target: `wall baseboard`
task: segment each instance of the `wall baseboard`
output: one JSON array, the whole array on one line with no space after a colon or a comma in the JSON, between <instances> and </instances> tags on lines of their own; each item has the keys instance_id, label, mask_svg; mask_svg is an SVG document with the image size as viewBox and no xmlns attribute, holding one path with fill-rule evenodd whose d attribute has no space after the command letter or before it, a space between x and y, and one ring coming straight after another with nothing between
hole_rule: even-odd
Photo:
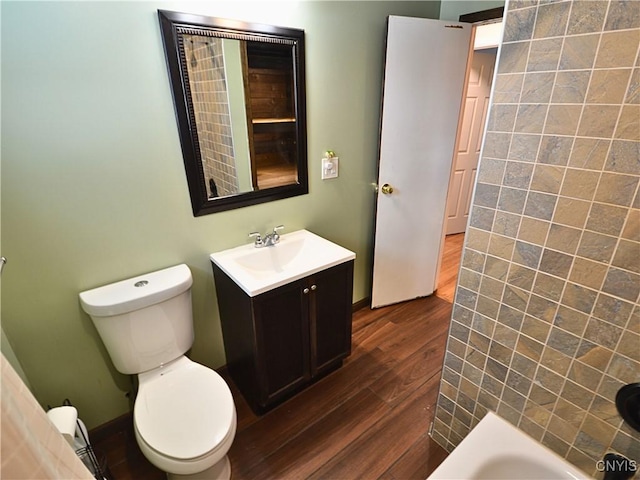
<instances>
[{"instance_id":1,"label":"wall baseboard","mask_svg":"<svg viewBox=\"0 0 640 480\"><path fill-rule=\"evenodd\" d=\"M365 297L365 298L359 301L354 303L352 306L352 311L354 312L359 310L370 306L370 301L371 301L370 297Z\"/></svg>"},{"instance_id":2,"label":"wall baseboard","mask_svg":"<svg viewBox=\"0 0 640 480\"><path fill-rule=\"evenodd\" d=\"M89 439L92 444L102 442L111 437L113 437L123 432L133 437L134 433L133 422L133 415L131 411L94 428L88 431Z\"/></svg>"}]
</instances>

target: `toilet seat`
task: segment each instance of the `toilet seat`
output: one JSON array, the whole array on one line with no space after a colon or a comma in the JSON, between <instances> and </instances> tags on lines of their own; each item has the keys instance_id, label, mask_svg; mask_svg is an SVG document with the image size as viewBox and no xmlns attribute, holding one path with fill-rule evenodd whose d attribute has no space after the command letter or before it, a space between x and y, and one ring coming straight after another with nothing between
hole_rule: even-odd
<instances>
[{"instance_id":1,"label":"toilet seat","mask_svg":"<svg viewBox=\"0 0 640 480\"><path fill-rule=\"evenodd\" d=\"M215 371L194 362L184 356L168 365L139 375L140 387L134 406L134 421L138 432L146 444L161 455L178 460L187 461L210 455L222 445L226 444L227 436L235 434L235 408L229 388L222 378Z\"/></svg>"}]
</instances>

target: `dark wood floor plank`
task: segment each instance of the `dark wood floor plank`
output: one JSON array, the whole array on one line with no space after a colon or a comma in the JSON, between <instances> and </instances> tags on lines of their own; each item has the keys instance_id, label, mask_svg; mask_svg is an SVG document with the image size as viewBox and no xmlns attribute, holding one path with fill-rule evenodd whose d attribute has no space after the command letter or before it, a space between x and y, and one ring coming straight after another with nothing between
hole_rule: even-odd
<instances>
[{"instance_id":1,"label":"dark wood floor plank","mask_svg":"<svg viewBox=\"0 0 640 480\"><path fill-rule=\"evenodd\" d=\"M430 390L436 389L440 379L435 377L415 391L403 402L364 434L351 444L338 455L329 460L323 467L309 478L318 479L369 479L379 477L395 463L413 444L415 440L427 432L432 418L432 413L426 410L425 397Z\"/></svg>"},{"instance_id":2,"label":"dark wood floor plank","mask_svg":"<svg viewBox=\"0 0 640 480\"><path fill-rule=\"evenodd\" d=\"M386 321L385 318L389 313L395 309L395 306L390 306L373 309L367 308L362 308L353 313L352 328L353 332L360 332L370 325L375 323L382 319Z\"/></svg>"},{"instance_id":3,"label":"dark wood floor plank","mask_svg":"<svg viewBox=\"0 0 640 480\"><path fill-rule=\"evenodd\" d=\"M464 233L460 233L446 236L443 254L443 259L439 273L437 289L435 295L453 304L459 269L461 253L464 240Z\"/></svg>"},{"instance_id":4,"label":"dark wood floor plank","mask_svg":"<svg viewBox=\"0 0 640 480\"><path fill-rule=\"evenodd\" d=\"M377 348L379 344L380 344L390 337L394 336L398 329L397 325L387 320L380 320L374 325L369 325L362 330L352 333L352 347L351 358L357 358L361 355L365 354Z\"/></svg>"},{"instance_id":5,"label":"dark wood floor plank","mask_svg":"<svg viewBox=\"0 0 640 480\"><path fill-rule=\"evenodd\" d=\"M230 457L233 463L239 462L243 464L243 468L247 468L269 456L293 437L298 435L338 407L387 372L386 365L379 363L372 355L365 355L350 362L262 417L259 421L238 432L230 451Z\"/></svg>"},{"instance_id":6,"label":"dark wood floor plank","mask_svg":"<svg viewBox=\"0 0 640 480\"><path fill-rule=\"evenodd\" d=\"M406 358L415 352L431 339L440 335L448 330L452 305L434 296L423 299L415 300L416 308L410 310L405 308L405 316L396 318L397 324L403 326L397 330L395 335L385 338L377 347L393 358L399 360Z\"/></svg>"},{"instance_id":7,"label":"dark wood floor plank","mask_svg":"<svg viewBox=\"0 0 640 480\"><path fill-rule=\"evenodd\" d=\"M395 405L432 377L440 373L445 350L446 334L443 332L406 359L393 370L388 372L369 387L389 405Z\"/></svg>"},{"instance_id":8,"label":"dark wood floor plank","mask_svg":"<svg viewBox=\"0 0 640 480\"><path fill-rule=\"evenodd\" d=\"M430 438L426 433L420 437L416 441L385 474L388 478L392 478L397 480L414 479L426 479L440 464L447 457L447 452Z\"/></svg>"},{"instance_id":9,"label":"dark wood floor plank","mask_svg":"<svg viewBox=\"0 0 640 480\"><path fill-rule=\"evenodd\" d=\"M260 462L237 478L258 479L270 478L287 479L304 479L323 466L327 458L331 458L347 447L355 440L389 412L390 408L374 394L368 390L363 390L299 435L293 438L279 449L272 455Z\"/></svg>"}]
</instances>

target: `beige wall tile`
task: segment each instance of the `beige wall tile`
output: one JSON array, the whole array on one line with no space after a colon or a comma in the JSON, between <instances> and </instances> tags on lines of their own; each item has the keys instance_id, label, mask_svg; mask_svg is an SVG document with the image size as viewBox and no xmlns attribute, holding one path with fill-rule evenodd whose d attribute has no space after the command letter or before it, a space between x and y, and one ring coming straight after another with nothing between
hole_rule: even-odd
<instances>
[{"instance_id":1,"label":"beige wall tile","mask_svg":"<svg viewBox=\"0 0 640 480\"><path fill-rule=\"evenodd\" d=\"M498 65L498 73L511 73L524 72L526 68L526 63L530 45L530 41L522 41L524 42L504 43L502 47L502 51Z\"/></svg>"},{"instance_id":2,"label":"beige wall tile","mask_svg":"<svg viewBox=\"0 0 640 480\"><path fill-rule=\"evenodd\" d=\"M568 227L554 223L551 226L545 246L552 249L573 254L575 253L582 233L579 229Z\"/></svg>"},{"instance_id":3,"label":"beige wall tile","mask_svg":"<svg viewBox=\"0 0 640 480\"><path fill-rule=\"evenodd\" d=\"M537 273L534 285L532 291L534 293L552 301L556 302L560 301L566 282L563 278L554 277L555 273L549 274L542 273L550 268L546 267L543 267L541 261L540 271Z\"/></svg>"},{"instance_id":4,"label":"beige wall tile","mask_svg":"<svg viewBox=\"0 0 640 480\"><path fill-rule=\"evenodd\" d=\"M519 215L501 211L497 211L494 221L493 232L514 238L518 235L517 234L520 224L521 216Z\"/></svg>"},{"instance_id":5,"label":"beige wall tile","mask_svg":"<svg viewBox=\"0 0 640 480\"><path fill-rule=\"evenodd\" d=\"M524 78L524 74L500 74L496 76L494 91L494 101L497 103L519 103Z\"/></svg>"},{"instance_id":6,"label":"beige wall tile","mask_svg":"<svg viewBox=\"0 0 640 480\"><path fill-rule=\"evenodd\" d=\"M565 37L564 44L559 66L560 70L570 70L591 69L593 65L598 45L600 38L600 34L583 35L572 37ZM573 2L574 7L578 2Z\"/></svg>"},{"instance_id":7,"label":"beige wall tile","mask_svg":"<svg viewBox=\"0 0 640 480\"><path fill-rule=\"evenodd\" d=\"M634 68L631 78L626 95L625 100L626 103L636 104L640 104L640 68Z\"/></svg>"},{"instance_id":8,"label":"beige wall tile","mask_svg":"<svg viewBox=\"0 0 640 480\"><path fill-rule=\"evenodd\" d=\"M640 335L634 333L629 331L625 331L621 337L620 342L618 346L617 351L622 354L637 362L640 362Z\"/></svg>"},{"instance_id":9,"label":"beige wall tile","mask_svg":"<svg viewBox=\"0 0 640 480\"><path fill-rule=\"evenodd\" d=\"M611 267L606 275L602 290L612 295L615 295L629 301L636 302L640 294L640 275L629 271Z\"/></svg>"},{"instance_id":10,"label":"beige wall tile","mask_svg":"<svg viewBox=\"0 0 640 480\"><path fill-rule=\"evenodd\" d=\"M490 408L588 472L595 475L595 461L611 448L640 461L640 441L634 438L612 406L619 387L638 379L640 364L640 306L640 57L637 53L640 40L640 2L600 1L534 2L515 0L507 8L522 10L511 21L523 31L511 30L511 38L527 40L505 44L494 100L492 126L504 129L499 136L488 135L484 146L497 160L483 156L477 177L486 185L472 214L469 244L481 251L466 247L454 319L471 327L468 331L456 327L450 349L460 354L464 337L468 338L466 359L453 364L460 374L445 367L443 378L459 390L450 404L437 407L444 424L436 429L450 448L460 441L467 425L474 424ZM495 187L501 187L494 211Z\"/></svg>"},{"instance_id":11,"label":"beige wall tile","mask_svg":"<svg viewBox=\"0 0 640 480\"><path fill-rule=\"evenodd\" d=\"M503 177L506 164L507 163L503 160L488 158L485 155L481 160L482 167L478 173L478 181L500 185Z\"/></svg>"},{"instance_id":12,"label":"beige wall tile","mask_svg":"<svg viewBox=\"0 0 640 480\"><path fill-rule=\"evenodd\" d=\"M611 205L597 203L593 203L586 225L586 229L608 235L619 236L621 232L627 215L628 209Z\"/></svg>"},{"instance_id":13,"label":"beige wall tile","mask_svg":"<svg viewBox=\"0 0 640 480\"><path fill-rule=\"evenodd\" d=\"M627 320L631 316L634 306L630 303L616 296L607 295L607 294L601 291L596 302L592 315L596 317L618 326L623 327L627 324Z\"/></svg>"},{"instance_id":14,"label":"beige wall tile","mask_svg":"<svg viewBox=\"0 0 640 480\"><path fill-rule=\"evenodd\" d=\"M640 142L640 105L624 105L617 124L614 137L618 139L632 140L636 142Z\"/></svg>"},{"instance_id":15,"label":"beige wall tile","mask_svg":"<svg viewBox=\"0 0 640 480\"><path fill-rule=\"evenodd\" d=\"M526 133L542 133L544 119L547 112L547 105L541 104L521 104L519 107L516 119L515 132Z\"/></svg>"},{"instance_id":16,"label":"beige wall tile","mask_svg":"<svg viewBox=\"0 0 640 480\"><path fill-rule=\"evenodd\" d=\"M626 0L611 0L609 10L604 29L607 30L612 30L636 28L640 27L640 4L634 2L630 2Z\"/></svg>"},{"instance_id":17,"label":"beige wall tile","mask_svg":"<svg viewBox=\"0 0 640 480\"><path fill-rule=\"evenodd\" d=\"M487 131L508 132L512 132L517 110L517 105L497 105L495 109L492 110L487 127Z\"/></svg>"},{"instance_id":18,"label":"beige wall tile","mask_svg":"<svg viewBox=\"0 0 640 480\"><path fill-rule=\"evenodd\" d=\"M623 240L621 240L611 265L624 269L630 270L636 274L640 274L640 243ZM638 278L634 276L633 278Z\"/></svg>"},{"instance_id":19,"label":"beige wall tile","mask_svg":"<svg viewBox=\"0 0 640 480\"><path fill-rule=\"evenodd\" d=\"M569 279L575 283L597 290L601 289L607 270L606 265L586 258L576 257L574 261L571 273Z\"/></svg>"},{"instance_id":20,"label":"beige wall tile","mask_svg":"<svg viewBox=\"0 0 640 480\"><path fill-rule=\"evenodd\" d=\"M526 290L531 289L534 281L535 275L535 270L519 265L511 264L508 275L508 280L509 284L522 288Z\"/></svg>"},{"instance_id":21,"label":"beige wall tile","mask_svg":"<svg viewBox=\"0 0 640 480\"><path fill-rule=\"evenodd\" d=\"M539 152L538 153L537 162L540 163L556 165L567 165L570 156L573 143L573 138L560 136L549 135L545 135L542 139Z\"/></svg>"},{"instance_id":22,"label":"beige wall tile","mask_svg":"<svg viewBox=\"0 0 640 480\"><path fill-rule=\"evenodd\" d=\"M551 39L536 40L532 41L526 69L528 72L533 71L543 71L556 70L557 68L563 43L562 38L549 38Z\"/></svg>"},{"instance_id":23,"label":"beige wall tile","mask_svg":"<svg viewBox=\"0 0 640 480\"><path fill-rule=\"evenodd\" d=\"M588 202L577 199L560 197L557 203L553 218L553 222L559 224L581 228L583 227L586 221L590 207Z\"/></svg>"},{"instance_id":24,"label":"beige wall tile","mask_svg":"<svg viewBox=\"0 0 640 480\"><path fill-rule=\"evenodd\" d=\"M570 15L567 34L571 35L597 32L601 30L607 13L608 3L603 1L580 1L573 2Z\"/></svg>"},{"instance_id":25,"label":"beige wall tile","mask_svg":"<svg viewBox=\"0 0 640 480\"><path fill-rule=\"evenodd\" d=\"M588 231L583 232L577 255L599 262L608 263L612 258L617 242L616 238Z\"/></svg>"},{"instance_id":26,"label":"beige wall tile","mask_svg":"<svg viewBox=\"0 0 640 480\"><path fill-rule=\"evenodd\" d=\"M552 250L544 249L539 266L540 271L545 272L557 277L566 278L570 271L573 259L573 256ZM544 296L551 296L548 294Z\"/></svg>"},{"instance_id":27,"label":"beige wall tile","mask_svg":"<svg viewBox=\"0 0 640 480\"><path fill-rule=\"evenodd\" d=\"M576 358L582 362L593 367L594 368L604 372L606 369L613 355L613 351L603 346L583 339L580 347L577 353ZM618 385L613 392L608 392L608 398L615 398L615 394L621 385Z\"/></svg>"},{"instance_id":28,"label":"beige wall tile","mask_svg":"<svg viewBox=\"0 0 640 480\"><path fill-rule=\"evenodd\" d=\"M624 206L629 206L637 187L640 177L636 176L626 175L605 172L601 175L594 199L600 202Z\"/></svg>"},{"instance_id":29,"label":"beige wall tile","mask_svg":"<svg viewBox=\"0 0 640 480\"><path fill-rule=\"evenodd\" d=\"M602 70L595 70L592 75L586 100L587 103L621 104L624 98L627 90L627 86L631 75L631 69L604 69Z\"/></svg>"},{"instance_id":30,"label":"beige wall tile","mask_svg":"<svg viewBox=\"0 0 640 480\"><path fill-rule=\"evenodd\" d=\"M563 196L588 200L592 199L601 174L598 172L593 171L568 168L565 174L563 184L560 192Z\"/></svg>"},{"instance_id":31,"label":"beige wall tile","mask_svg":"<svg viewBox=\"0 0 640 480\"><path fill-rule=\"evenodd\" d=\"M571 70L558 72L553 89L552 103L582 103L585 98L591 74L591 70Z\"/></svg>"},{"instance_id":32,"label":"beige wall tile","mask_svg":"<svg viewBox=\"0 0 640 480\"><path fill-rule=\"evenodd\" d=\"M548 165L537 165L534 172L530 187L532 190L549 193L557 193L560 191L560 187L564 174L565 168Z\"/></svg>"},{"instance_id":33,"label":"beige wall tile","mask_svg":"<svg viewBox=\"0 0 640 480\"><path fill-rule=\"evenodd\" d=\"M608 154L611 141L607 139L601 139L577 137L574 142L569 161L569 166L577 168L596 170L602 169Z\"/></svg>"},{"instance_id":34,"label":"beige wall tile","mask_svg":"<svg viewBox=\"0 0 640 480\"><path fill-rule=\"evenodd\" d=\"M547 118L543 130L545 134L568 135L575 135L582 109L582 106L578 105L559 105L553 104L549 106ZM587 136L593 136L595 135L590 135L580 134ZM531 129L536 127L530 126Z\"/></svg>"},{"instance_id":35,"label":"beige wall tile","mask_svg":"<svg viewBox=\"0 0 640 480\"><path fill-rule=\"evenodd\" d=\"M571 4L567 2L562 3L553 3L539 6L535 23L534 38L553 37L564 35L566 28Z\"/></svg>"},{"instance_id":36,"label":"beige wall tile","mask_svg":"<svg viewBox=\"0 0 640 480\"><path fill-rule=\"evenodd\" d=\"M513 14L507 17L504 25L503 42L509 42L520 41L530 39L532 35L533 27L537 9L535 8L525 8L513 12Z\"/></svg>"},{"instance_id":37,"label":"beige wall tile","mask_svg":"<svg viewBox=\"0 0 640 480\"><path fill-rule=\"evenodd\" d=\"M525 241L540 245L544 244L548 231L550 227L550 223L548 222L533 218L523 217L521 222L520 229L518 233L518 238Z\"/></svg>"},{"instance_id":38,"label":"beige wall tile","mask_svg":"<svg viewBox=\"0 0 640 480\"><path fill-rule=\"evenodd\" d=\"M596 58L595 65L596 68L607 68L632 67L636 59L637 50L640 42L640 30L635 29L626 31L603 33Z\"/></svg>"},{"instance_id":39,"label":"beige wall tile","mask_svg":"<svg viewBox=\"0 0 640 480\"><path fill-rule=\"evenodd\" d=\"M551 220L553 216L554 211L557 200L557 196L545 193L535 192L530 190L528 194L524 212L525 215L544 220Z\"/></svg>"},{"instance_id":40,"label":"beige wall tile","mask_svg":"<svg viewBox=\"0 0 640 480\"><path fill-rule=\"evenodd\" d=\"M640 143L638 142L621 140L613 140L604 168L604 170L611 172L625 173L637 175L640 170Z\"/></svg>"},{"instance_id":41,"label":"beige wall tile","mask_svg":"<svg viewBox=\"0 0 640 480\"><path fill-rule=\"evenodd\" d=\"M466 232L465 237L466 247L477 250L486 253L490 238L490 233L485 231L472 228L468 228Z\"/></svg>"},{"instance_id":42,"label":"beige wall tile","mask_svg":"<svg viewBox=\"0 0 640 480\"><path fill-rule=\"evenodd\" d=\"M608 374L618 379L623 383L629 383L637 381L637 372L640 371L640 363L617 353L614 354L607 370Z\"/></svg>"},{"instance_id":43,"label":"beige wall tile","mask_svg":"<svg viewBox=\"0 0 640 480\"><path fill-rule=\"evenodd\" d=\"M521 161L534 162L536 159L538 148L541 142L541 136L534 134L522 134L514 133L512 137L508 157L511 160L517 160Z\"/></svg>"},{"instance_id":44,"label":"beige wall tile","mask_svg":"<svg viewBox=\"0 0 640 480\"><path fill-rule=\"evenodd\" d=\"M554 81L556 74L555 70L551 72L537 72L527 73L525 77L520 100L521 103L548 103L551 96L552 89L554 88Z\"/></svg>"},{"instance_id":45,"label":"beige wall tile","mask_svg":"<svg viewBox=\"0 0 640 480\"><path fill-rule=\"evenodd\" d=\"M611 138L613 134L620 110L620 106L612 105L586 105L582 114L578 131L578 136L592 137Z\"/></svg>"},{"instance_id":46,"label":"beige wall tile","mask_svg":"<svg viewBox=\"0 0 640 480\"><path fill-rule=\"evenodd\" d=\"M636 306L634 311L630 318L628 323L627 325L627 329L636 333L640 334L640 307Z\"/></svg>"},{"instance_id":47,"label":"beige wall tile","mask_svg":"<svg viewBox=\"0 0 640 480\"><path fill-rule=\"evenodd\" d=\"M625 226L622 233L622 238L630 240L637 242L640 242L640 212L634 210L630 210L627 219Z\"/></svg>"}]
</instances>

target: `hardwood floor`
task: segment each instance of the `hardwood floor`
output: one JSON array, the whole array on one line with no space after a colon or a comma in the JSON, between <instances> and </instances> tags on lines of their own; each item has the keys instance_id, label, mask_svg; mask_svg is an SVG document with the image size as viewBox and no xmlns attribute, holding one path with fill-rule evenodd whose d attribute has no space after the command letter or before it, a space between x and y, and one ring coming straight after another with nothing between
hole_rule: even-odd
<instances>
[{"instance_id":1,"label":"hardwood floor","mask_svg":"<svg viewBox=\"0 0 640 480\"><path fill-rule=\"evenodd\" d=\"M459 234L448 235L445 240L442 263L439 275L438 288L435 295L453 304L461 255L464 239L464 233L457 233Z\"/></svg>"},{"instance_id":2,"label":"hardwood floor","mask_svg":"<svg viewBox=\"0 0 640 480\"><path fill-rule=\"evenodd\" d=\"M374 310L363 308L354 313L353 324L352 353L342 367L260 418L253 413L223 370L222 374L232 389L238 413L238 429L230 453L233 479L337 479L376 478L388 480L426 478L446 456L446 452L431 440L427 433L433 417L452 304L440 296L452 296L458 267L448 267L449 262L459 262L461 243L460 237L453 239L460 247L448 249L441 271L440 286L436 295ZM112 477L117 480L160 480L164 475L148 463L138 450L129 421L125 429L91 438L96 450L106 452Z\"/></svg>"}]
</instances>

